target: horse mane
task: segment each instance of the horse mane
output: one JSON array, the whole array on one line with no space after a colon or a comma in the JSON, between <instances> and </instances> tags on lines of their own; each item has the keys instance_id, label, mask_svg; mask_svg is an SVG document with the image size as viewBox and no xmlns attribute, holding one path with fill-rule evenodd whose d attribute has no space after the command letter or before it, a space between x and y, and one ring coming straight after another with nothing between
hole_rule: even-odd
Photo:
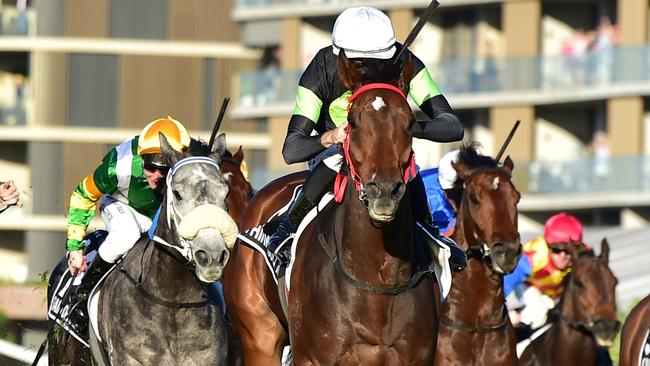
<instances>
[{"instance_id":1,"label":"horse mane","mask_svg":"<svg viewBox=\"0 0 650 366\"><path fill-rule=\"evenodd\" d=\"M486 168L491 169L498 168L498 164L492 157L479 154L478 150L481 146L477 141L462 143L459 150L458 161L456 162L466 165L472 170L480 168ZM452 189L461 192L464 190L464 183L461 179L457 178Z\"/></svg>"},{"instance_id":2,"label":"horse mane","mask_svg":"<svg viewBox=\"0 0 650 366\"><path fill-rule=\"evenodd\" d=\"M192 156L209 156L211 153L211 146L205 141L201 139L191 138L190 144L187 153ZM227 148L221 158L233 158L233 155Z\"/></svg>"}]
</instances>

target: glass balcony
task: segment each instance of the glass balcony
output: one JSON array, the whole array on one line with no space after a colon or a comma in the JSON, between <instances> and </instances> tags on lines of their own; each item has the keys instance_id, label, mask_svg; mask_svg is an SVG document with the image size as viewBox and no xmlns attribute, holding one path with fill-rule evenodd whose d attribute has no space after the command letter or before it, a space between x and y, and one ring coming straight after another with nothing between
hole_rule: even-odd
<instances>
[{"instance_id":1,"label":"glass balcony","mask_svg":"<svg viewBox=\"0 0 650 366\"><path fill-rule=\"evenodd\" d=\"M27 117L26 114L26 97L29 87L29 80L22 75L2 72L0 72L0 125L25 125Z\"/></svg>"},{"instance_id":2,"label":"glass balcony","mask_svg":"<svg viewBox=\"0 0 650 366\"><path fill-rule=\"evenodd\" d=\"M34 15L32 10L20 10L14 7L0 6L0 36L25 36L29 35L30 23L33 23L33 19Z\"/></svg>"},{"instance_id":3,"label":"glass balcony","mask_svg":"<svg viewBox=\"0 0 650 366\"><path fill-rule=\"evenodd\" d=\"M564 162L544 162L538 161L516 164L516 168L513 172L513 178L516 186L523 193L548 193L559 194L582 193L617 192L650 192L650 156L644 155L634 156L606 157L586 157Z\"/></svg>"},{"instance_id":4,"label":"glass balcony","mask_svg":"<svg viewBox=\"0 0 650 366\"><path fill-rule=\"evenodd\" d=\"M650 79L650 45L642 47L624 48L614 48L607 51L580 57L540 56L525 58L512 58L500 60L486 59L467 59L447 60L427 67L444 94L464 95L476 93L490 93L494 95L523 91L543 93L572 90L580 91L597 89L606 91L611 87L633 83L647 83ZM292 102L301 70L297 71L262 70L240 74L240 104L247 107L267 105L271 103Z\"/></svg>"}]
</instances>

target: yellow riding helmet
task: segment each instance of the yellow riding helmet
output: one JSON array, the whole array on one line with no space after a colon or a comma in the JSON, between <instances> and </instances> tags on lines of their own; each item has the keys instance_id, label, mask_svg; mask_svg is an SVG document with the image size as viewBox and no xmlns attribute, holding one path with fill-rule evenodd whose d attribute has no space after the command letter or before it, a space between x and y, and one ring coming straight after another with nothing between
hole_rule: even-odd
<instances>
[{"instance_id":1,"label":"yellow riding helmet","mask_svg":"<svg viewBox=\"0 0 650 366\"><path fill-rule=\"evenodd\" d=\"M139 136L138 143L138 152L140 155L161 153L159 133L162 133L173 148L178 151L182 151L190 145L190 137L184 126L179 122L168 116L169 117L157 119L151 122L144 128Z\"/></svg>"}]
</instances>

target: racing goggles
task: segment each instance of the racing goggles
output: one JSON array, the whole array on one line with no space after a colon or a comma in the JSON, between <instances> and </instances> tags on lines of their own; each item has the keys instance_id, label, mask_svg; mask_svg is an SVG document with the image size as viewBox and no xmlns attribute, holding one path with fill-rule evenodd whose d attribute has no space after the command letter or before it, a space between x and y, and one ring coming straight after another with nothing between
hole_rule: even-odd
<instances>
[{"instance_id":1,"label":"racing goggles","mask_svg":"<svg viewBox=\"0 0 650 366\"><path fill-rule=\"evenodd\" d=\"M162 154L155 153L153 154L148 154L142 155L143 164L143 168L148 171L153 172L157 170L164 174L168 172L170 168L164 161Z\"/></svg>"}]
</instances>

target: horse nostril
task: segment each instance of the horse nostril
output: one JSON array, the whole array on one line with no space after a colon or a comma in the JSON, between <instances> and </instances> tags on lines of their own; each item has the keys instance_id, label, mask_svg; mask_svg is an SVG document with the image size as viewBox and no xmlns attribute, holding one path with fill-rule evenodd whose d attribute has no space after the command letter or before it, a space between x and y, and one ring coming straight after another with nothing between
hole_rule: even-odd
<instances>
[{"instance_id":1,"label":"horse nostril","mask_svg":"<svg viewBox=\"0 0 650 366\"><path fill-rule=\"evenodd\" d=\"M202 250L200 250L195 253L195 258L197 263L201 266L206 266L210 263L210 259L206 252Z\"/></svg>"},{"instance_id":2,"label":"horse nostril","mask_svg":"<svg viewBox=\"0 0 650 366\"><path fill-rule=\"evenodd\" d=\"M220 255L218 261L219 264L223 266L227 261L229 257L229 251L227 250L223 250Z\"/></svg>"},{"instance_id":3,"label":"horse nostril","mask_svg":"<svg viewBox=\"0 0 650 366\"><path fill-rule=\"evenodd\" d=\"M367 182L364 187L366 194L367 197L374 198L379 197L381 194L381 190L378 184L374 182Z\"/></svg>"},{"instance_id":4,"label":"horse nostril","mask_svg":"<svg viewBox=\"0 0 650 366\"><path fill-rule=\"evenodd\" d=\"M400 198L403 194L405 190L405 183L403 182L398 182L396 183L395 183L391 192L392 197Z\"/></svg>"}]
</instances>

